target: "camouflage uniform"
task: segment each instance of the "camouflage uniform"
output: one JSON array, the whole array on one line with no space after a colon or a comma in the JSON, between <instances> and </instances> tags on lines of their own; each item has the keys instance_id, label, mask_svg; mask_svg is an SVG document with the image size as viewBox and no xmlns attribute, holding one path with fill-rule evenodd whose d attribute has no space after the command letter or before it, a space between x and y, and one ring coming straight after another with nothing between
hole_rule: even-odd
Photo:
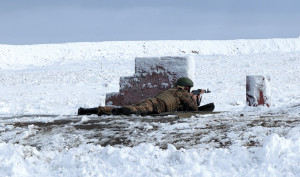
<instances>
[{"instance_id":1,"label":"camouflage uniform","mask_svg":"<svg viewBox=\"0 0 300 177\"><path fill-rule=\"evenodd\" d=\"M136 104L123 106L123 108L127 108L134 114L142 114L140 113L146 114L177 111L196 111L198 108L197 103L191 99L191 95L188 91L184 90L184 87L178 86L167 90L161 93L160 94L153 98L144 99L139 102ZM105 114L112 114L115 107L100 107L102 106L98 107L98 115Z\"/></svg>"},{"instance_id":2,"label":"camouflage uniform","mask_svg":"<svg viewBox=\"0 0 300 177\"><path fill-rule=\"evenodd\" d=\"M192 100L191 95L188 91L184 90L184 87L179 86L175 86L177 87L174 87L165 91L157 96L156 97L164 102L166 107L165 112L178 111L195 111L199 108L198 107L196 102Z\"/></svg>"},{"instance_id":3,"label":"camouflage uniform","mask_svg":"<svg viewBox=\"0 0 300 177\"><path fill-rule=\"evenodd\" d=\"M96 114L100 115L104 115L104 114L108 115L112 114L113 109L117 108L116 107L106 106L99 106L98 109L98 113Z\"/></svg>"},{"instance_id":4,"label":"camouflage uniform","mask_svg":"<svg viewBox=\"0 0 300 177\"><path fill-rule=\"evenodd\" d=\"M132 113L142 113L146 114L155 113L160 113L165 111L165 105L163 101L156 98L151 98L147 99L144 99L137 103L138 104L132 105L127 105L122 107L124 107L130 109Z\"/></svg>"}]
</instances>

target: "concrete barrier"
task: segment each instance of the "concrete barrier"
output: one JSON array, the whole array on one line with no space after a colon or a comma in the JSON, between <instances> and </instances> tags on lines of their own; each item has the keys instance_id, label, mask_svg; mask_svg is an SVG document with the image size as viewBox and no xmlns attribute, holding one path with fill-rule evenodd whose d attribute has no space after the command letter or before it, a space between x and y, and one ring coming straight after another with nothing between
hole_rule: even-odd
<instances>
[{"instance_id":1,"label":"concrete barrier","mask_svg":"<svg viewBox=\"0 0 300 177\"><path fill-rule=\"evenodd\" d=\"M247 104L250 106L254 106L263 105L269 107L271 104L271 93L270 82L270 78L269 76L255 75L251 75L246 77L246 94Z\"/></svg>"},{"instance_id":2,"label":"concrete barrier","mask_svg":"<svg viewBox=\"0 0 300 177\"><path fill-rule=\"evenodd\" d=\"M135 74L130 77L120 77L120 88L119 92L115 93L110 93L106 94L105 104L108 105L122 106L123 105L135 104L142 99L154 97L161 92L174 86L178 78L183 77L188 77L194 80L195 63L192 57L146 57L142 58L135 58Z\"/></svg>"}]
</instances>

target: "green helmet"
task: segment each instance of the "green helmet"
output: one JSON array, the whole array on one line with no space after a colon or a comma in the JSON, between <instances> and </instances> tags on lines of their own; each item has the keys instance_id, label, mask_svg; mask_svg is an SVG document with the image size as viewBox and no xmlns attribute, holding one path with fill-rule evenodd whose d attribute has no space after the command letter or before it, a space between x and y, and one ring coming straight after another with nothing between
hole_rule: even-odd
<instances>
[{"instance_id":1,"label":"green helmet","mask_svg":"<svg viewBox=\"0 0 300 177\"><path fill-rule=\"evenodd\" d=\"M194 85L192 80L187 77L182 77L178 79L175 85L176 86L188 86L193 87L193 85Z\"/></svg>"}]
</instances>

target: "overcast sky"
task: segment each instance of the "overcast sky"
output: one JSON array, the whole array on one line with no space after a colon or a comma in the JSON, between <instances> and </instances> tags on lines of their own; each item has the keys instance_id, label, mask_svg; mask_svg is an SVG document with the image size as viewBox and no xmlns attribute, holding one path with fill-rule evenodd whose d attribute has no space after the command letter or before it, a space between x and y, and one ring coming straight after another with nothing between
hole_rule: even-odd
<instances>
[{"instance_id":1,"label":"overcast sky","mask_svg":"<svg viewBox=\"0 0 300 177\"><path fill-rule=\"evenodd\" d=\"M50 43L109 41L140 40L217 40L240 39L281 38L295 38L300 36L300 0L0 0L0 44L27 44Z\"/></svg>"}]
</instances>

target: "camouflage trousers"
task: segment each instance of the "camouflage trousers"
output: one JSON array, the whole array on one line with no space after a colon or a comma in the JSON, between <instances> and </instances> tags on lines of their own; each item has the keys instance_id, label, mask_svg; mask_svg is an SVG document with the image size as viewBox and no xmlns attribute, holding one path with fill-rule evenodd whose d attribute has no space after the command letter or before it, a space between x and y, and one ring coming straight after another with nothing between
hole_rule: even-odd
<instances>
[{"instance_id":1,"label":"camouflage trousers","mask_svg":"<svg viewBox=\"0 0 300 177\"><path fill-rule=\"evenodd\" d=\"M148 113L158 113L165 112L165 104L162 100L155 98L151 98L147 99L144 99L139 102L138 103L133 105L127 105L122 107L124 107L129 108L133 114ZM99 106L98 109L98 113L101 114L108 114L108 115L112 114L113 109L117 108L115 107L103 106Z\"/></svg>"},{"instance_id":2,"label":"camouflage trousers","mask_svg":"<svg viewBox=\"0 0 300 177\"><path fill-rule=\"evenodd\" d=\"M137 103L138 104L132 105L127 105L123 107L129 108L133 113L158 113L165 112L165 103L163 101L156 98L150 98L148 99L144 99Z\"/></svg>"},{"instance_id":3,"label":"camouflage trousers","mask_svg":"<svg viewBox=\"0 0 300 177\"><path fill-rule=\"evenodd\" d=\"M110 115L112 114L112 110L116 108L117 107L105 106L99 106L98 109L98 113L96 114L101 115L103 114Z\"/></svg>"}]
</instances>

